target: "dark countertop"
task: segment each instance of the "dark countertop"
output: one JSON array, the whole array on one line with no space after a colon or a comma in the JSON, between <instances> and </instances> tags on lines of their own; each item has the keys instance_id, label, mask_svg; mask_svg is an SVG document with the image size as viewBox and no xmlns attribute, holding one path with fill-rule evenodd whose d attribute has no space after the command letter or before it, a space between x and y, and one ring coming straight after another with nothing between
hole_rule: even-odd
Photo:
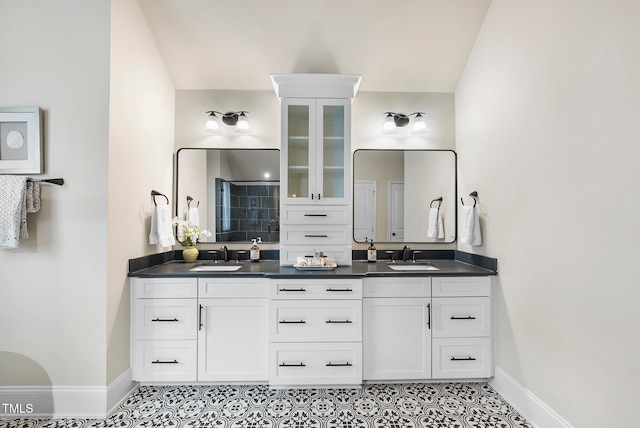
<instances>
[{"instance_id":1,"label":"dark countertop","mask_svg":"<svg viewBox=\"0 0 640 428\"><path fill-rule=\"evenodd\" d=\"M262 260L258 263L240 262L242 266L239 270L231 272L211 272L203 271L191 272L190 269L202 265L236 265L236 262L221 262L217 263L204 261L198 261L194 263L187 263L178 259L129 273L128 277L183 277L187 276L200 277L256 277L279 278L343 278L364 277L403 276L477 276L497 275L495 271L482 268L456 260L431 260L427 262L440 270L416 271L398 271L390 269L387 261L380 261L373 263L354 259L352 266L340 266L330 271L300 271L291 266L280 266L279 260ZM411 262L398 262L398 264L411 264Z\"/></svg>"}]
</instances>

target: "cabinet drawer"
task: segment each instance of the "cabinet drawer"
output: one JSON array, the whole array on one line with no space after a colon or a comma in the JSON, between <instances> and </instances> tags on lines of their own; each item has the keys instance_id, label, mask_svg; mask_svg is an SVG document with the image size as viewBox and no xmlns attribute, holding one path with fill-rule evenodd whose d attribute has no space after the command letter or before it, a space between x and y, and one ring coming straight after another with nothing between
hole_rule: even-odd
<instances>
[{"instance_id":1,"label":"cabinet drawer","mask_svg":"<svg viewBox=\"0 0 640 428\"><path fill-rule=\"evenodd\" d=\"M433 337L486 337L490 336L491 330L491 322L490 301L489 297L461 297L459 298L433 298Z\"/></svg>"},{"instance_id":2,"label":"cabinet drawer","mask_svg":"<svg viewBox=\"0 0 640 428\"><path fill-rule=\"evenodd\" d=\"M295 264L298 257L305 257L313 255L313 248L317 248L323 252L329 259L339 265L352 265L352 249L351 245L322 245L321 247L319 243L312 247L310 244L306 245L281 245L280 250L280 264L286 266L291 266Z\"/></svg>"},{"instance_id":3,"label":"cabinet drawer","mask_svg":"<svg viewBox=\"0 0 640 428\"><path fill-rule=\"evenodd\" d=\"M135 340L146 339L195 339L197 335L197 308L196 299L137 299L135 302Z\"/></svg>"},{"instance_id":4,"label":"cabinet drawer","mask_svg":"<svg viewBox=\"0 0 640 428\"><path fill-rule=\"evenodd\" d=\"M256 298L267 297L268 292L265 280L260 278L235 279L225 278L200 278L198 282L198 290L200 298Z\"/></svg>"},{"instance_id":5,"label":"cabinet drawer","mask_svg":"<svg viewBox=\"0 0 640 428\"><path fill-rule=\"evenodd\" d=\"M386 278L368 278L364 279L363 290L364 297L427 297L431 296L431 277L416 277L412 278L394 277Z\"/></svg>"},{"instance_id":6,"label":"cabinet drawer","mask_svg":"<svg viewBox=\"0 0 640 428\"><path fill-rule=\"evenodd\" d=\"M197 297L197 278L133 278L132 285L134 288L134 294L135 298L193 298Z\"/></svg>"},{"instance_id":7,"label":"cabinet drawer","mask_svg":"<svg viewBox=\"0 0 640 428\"><path fill-rule=\"evenodd\" d=\"M332 224L349 225L351 222L351 211L349 206L289 206L285 205L281 207L280 220L282 224L312 225L323 224Z\"/></svg>"},{"instance_id":8,"label":"cabinet drawer","mask_svg":"<svg viewBox=\"0 0 640 428\"><path fill-rule=\"evenodd\" d=\"M458 378L486 378L492 376L491 342L489 338L439 338L433 340L433 378L439 379Z\"/></svg>"},{"instance_id":9,"label":"cabinet drawer","mask_svg":"<svg viewBox=\"0 0 640 428\"><path fill-rule=\"evenodd\" d=\"M361 300L275 300L270 303L269 314L269 341L274 342L338 342L361 341L362 335L362 305Z\"/></svg>"},{"instance_id":10,"label":"cabinet drawer","mask_svg":"<svg viewBox=\"0 0 640 428\"><path fill-rule=\"evenodd\" d=\"M362 347L360 343L270 343L269 380L269 385L354 385L362 383Z\"/></svg>"},{"instance_id":11,"label":"cabinet drawer","mask_svg":"<svg viewBox=\"0 0 640 428\"><path fill-rule=\"evenodd\" d=\"M181 382L192 381L196 381L197 353L197 340L185 340L183 341L138 341L134 342L133 380L140 381L151 381L170 382L177 381Z\"/></svg>"},{"instance_id":12,"label":"cabinet drawer","mask_svg":"<svg viewBox=\"0 0 640 428\"><path fill-rule=\"evenodd\" d=\"M362 280L357 279L269 279L269 293L271 298L280 299L360 299L362 296Z\"/></svg>"},{"instance_id":13,"label":"cabinet drawer","mask_svg":"<svg viewBox=\"0 0 640 428\"><path fill-rule=\"evenodd\" d=\"M434 297L478 296L491 296L491 277L487 276L481 277L432 277L432 292Z\"/></svg>"},{"instance_id":14,"label":"cabinet drawer","mask_svg":"<svg viewBox=\"0 0 640 428\"><path fill-rule=\"evenodd\" d=\"M347 245L351 243L352 234L351 229L348 225L317 225L319 226L310 225L306 226L302 225L283 225L281 228L281 242L285 244L298 244L310 246L317 248L323 248L324 245Z\"/></svg>"}]
</instances>

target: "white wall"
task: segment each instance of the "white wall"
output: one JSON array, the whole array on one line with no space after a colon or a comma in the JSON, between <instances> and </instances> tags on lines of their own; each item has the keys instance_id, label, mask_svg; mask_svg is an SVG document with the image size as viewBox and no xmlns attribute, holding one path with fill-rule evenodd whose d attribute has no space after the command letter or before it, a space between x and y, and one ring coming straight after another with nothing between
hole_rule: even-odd
<instances>
[{"instance_id":1,"label":"white wall","mask_svg":"<svg viewBox=\"0 0 640 428\"><path fill-rule=\"evenodd\" d=\"M150 193L152 189L167 195L173 207L173 159L175 90L136 0L111 0L110 122L109 131L108 251L107 326L108 337L107 384L111 382L129 368L129 314L128 259L172 249L147 244L153 203ZM164 198L158 196L157 203L164 203Z\"/></svg>"},{"instance_id":2,"label":"white wall","mask_svg":"<svg viewBox=\"0 0 640 428\"><path fill-rule=\"evenodd\" d=\"M0 251L0 385L104 385L106 369L106 302L105 297L107 270L107 167L109 112L109 2L105 0L90 1L72 0L49 2L0 0L0 103L4 106L38 106L44 109L45 177L64 177L64 187L42 184L42 210L28 216L30 238L21 242L19 249Z\"/></svg>"},{"instance_id":3,"label":"white wall","mask_svg":"<svg viewBox=\"0 0 640 428\"><path fill-rule=\"evenodd\" d=\"M637 403L640 372L637 356L640 352L638 306L640 299L638 252L640 229L637 225L640 146L640 56L638 52L640 3L630 0L600 1L520 1L494 0L456 93L456 127L462 195L478 190L485 244L478 248L459 244L459 248L499 259L496 320L497 338L496 364L575 427L630 426Z\"/></svg>"}]
</instances>

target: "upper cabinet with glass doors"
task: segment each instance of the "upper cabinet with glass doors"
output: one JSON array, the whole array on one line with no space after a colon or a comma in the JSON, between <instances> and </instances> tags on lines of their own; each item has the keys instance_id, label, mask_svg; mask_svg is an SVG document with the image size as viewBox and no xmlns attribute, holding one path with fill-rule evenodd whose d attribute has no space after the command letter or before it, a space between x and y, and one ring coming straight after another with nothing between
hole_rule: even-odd
<instances>
[{"instance_id":1,"label":"upper cabinet with glass doors","mask_svg":"<svg viewBox=\"0 0 640 428\"><path fill-rule=\"evenodd\" d=\"M350 168L350 115L351 99L322 99L288 98L282 100L283 135L282 140L282 188L281 197L286 204L351 204Z\"/></svg>"}]
</instances>

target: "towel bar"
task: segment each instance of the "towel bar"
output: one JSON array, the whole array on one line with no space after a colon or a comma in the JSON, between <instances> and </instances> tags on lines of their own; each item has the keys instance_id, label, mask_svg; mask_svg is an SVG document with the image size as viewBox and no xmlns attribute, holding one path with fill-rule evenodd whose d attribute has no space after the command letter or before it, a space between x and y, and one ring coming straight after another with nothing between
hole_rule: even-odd
<instances>
[{"instance_id":1,"label":"towel bar","mask_svg":"<svg viewBox=\"0 0 640 428\"><path fill-rule=\"evenodd\" d=\"M61 186L64 184L64 179L60 178L46 179L36 179L30 178L26 181L42 183L49 183Z\"/></svg>"}]
</instances>

